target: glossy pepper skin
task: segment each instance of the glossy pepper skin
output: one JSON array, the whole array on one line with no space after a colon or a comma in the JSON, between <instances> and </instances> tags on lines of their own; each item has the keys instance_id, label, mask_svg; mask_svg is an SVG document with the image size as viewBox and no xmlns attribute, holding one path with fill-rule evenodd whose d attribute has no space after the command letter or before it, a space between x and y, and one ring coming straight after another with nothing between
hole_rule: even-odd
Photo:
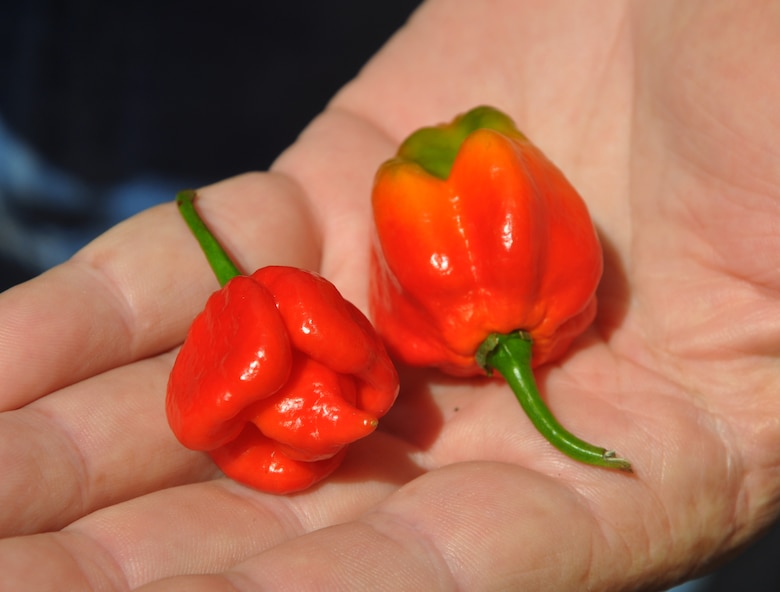
<instances>
[{"instance_id":1,"label":"glossy pepper skin","mask_svg":"<svg viewBox=\"0 0 780 592\"><path fill-rule=\"evenodd\" d=\"M394 357L410 365L436 367L454 376L485 375L497 370L507 379L536 426L560 449L584 461L628 470L628 464L609 451L594 447L586 459L576 448L589 445L564 431L542 403L530 369L562 357L577 336L591 324L596 312L596 291L603 269L601 246L585 203L562 173L518 130L510 118L492 107L478 107L456 118L452 123L418 130L402 144L396 156L382 165L377 173L372 196L375 231L371 278L371 316ZM560 435L573 441L561 443ZM517 350L504 356L506 348Z\"/></svg>"},{"instance_id":2,"label":"glossy pepper skin","mask_svg":"<svg viewBox=\"0 0 780 592\"><path fill-rule=\"evenodd\" d=\"M210 296L202 313L196 317L175 362L169 378L166 406L168 421L176 437L188 448L207 451L227 476L263 491L284 494L305 489L332 473L342 461L348 444L373 432L379 419L391 408L398 391L398 377L380 339L364 314L343 298L334 285L317 274L291 267L269 266L246 276L226 272L224 287Z\"/></svg>"}]
</instances>

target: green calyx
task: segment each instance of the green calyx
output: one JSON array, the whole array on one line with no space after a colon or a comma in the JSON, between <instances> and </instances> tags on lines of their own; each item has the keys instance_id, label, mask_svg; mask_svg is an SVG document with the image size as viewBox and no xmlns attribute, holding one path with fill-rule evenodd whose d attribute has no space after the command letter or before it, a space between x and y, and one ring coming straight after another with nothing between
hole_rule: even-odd
<instances>
[{"instance_id":1,"label":"green calyx","mask_svg":"<svg viewBox=\"0 0 780 592\"><path fill-rule=\"evenodd\" d=\"M494 370L500 373L511 387L519 403L537 430L556 448L571 458L584 463L632 473L631 462L617 456L614 451L592 445L573 435L558 422L542 399L537 387L531 367L532 342L529 333L522 331L516 331L508 334L493 333L483 342L477 353L477 362L490 375Z\"/></svg>"},{"instance_id":2,"label":"green calyx","mask_svg":"<svg viewBox=\"0 0 780 592\"><path fill-rule=\"evenodd\" d=\"M524 138L523 134L518 130L510 117L495 108L487 106L479 106L459 116L449 124L422 128L410 135L399 148L398 159L417 163L428 173L443 180L447 180L459 149L468 136L480 129L490 129L515 138Z\"/></svg>"}]
</instances>

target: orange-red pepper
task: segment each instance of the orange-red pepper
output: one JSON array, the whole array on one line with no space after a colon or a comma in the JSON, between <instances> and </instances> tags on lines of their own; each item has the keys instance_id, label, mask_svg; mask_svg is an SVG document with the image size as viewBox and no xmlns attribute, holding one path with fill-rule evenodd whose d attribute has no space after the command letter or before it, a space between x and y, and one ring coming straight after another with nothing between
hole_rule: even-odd
<instances>
[{"instance_id":1,"label":"orange-red pepper","mask_svg":"<svg viewBox=\"0 0 780 592\"><path fill-rule=\"evenodd\" d=\"M219 246L201 224L194 211L190 194L179 194L180 205L195 224L210 261L219 261L216 270L225 286L210 296L203 312L196 317L175 362L169 378L166 407L169 424L180 442L191 449L207 451L227 476L261 490L280 494L305 489L335 471L345 455L346 445L373 432L379 419L391 408L398 391L398 376L379 338L366 317L340 294L335 286L317 274L291 267L273 266L261 268L249 276L239 275Z\"/></svg>"},{"instance_id":2,"label":"orange-red pepper","mask_svg":"<svg viewBox=\"0 0 780 592\"><path fill-rule=\"evenodd\" d=\"M492 107L478 107L456 118L452 123L418 130L402 144L396 156L382 165L376 176L372 198L376 235L372 261L371 313L376 326L394 356L410 365L435 366L450 374L465 376L498 372L505 377L537 428L555 445L572 457L589 463L629 470L630 465L610 451L586 443L564 430L541 401L531 368L560 358L578 335L592 323L596 312L595 291L602 273L602 249L585 203L562 173L520 132L510 118Z\"/></svg>"}]
</instances>

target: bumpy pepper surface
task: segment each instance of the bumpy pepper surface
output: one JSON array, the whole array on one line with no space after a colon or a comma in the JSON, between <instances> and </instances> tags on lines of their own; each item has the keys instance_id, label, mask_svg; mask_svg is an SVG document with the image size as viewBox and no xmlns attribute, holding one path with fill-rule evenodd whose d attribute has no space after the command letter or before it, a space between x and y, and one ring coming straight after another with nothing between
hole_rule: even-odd
<instances>
[{"instance_id":1,"label":"bumpy pepper surface","mask_svg":"<svg viewBox=\"0 0 780 592\"><path fill-rule=\"evenodd\" d=\"M209 298L203 312L196 317L174 364L169 378L166 407L169 424L180 442L191 449L207 451L227 476L265 492L288 493L305 489L332 473L341 463L348 444L373 432L379 418L391 408L398 391L398 377L381 341L366 317L353 305L344 299L332 284L317 274L294 268L277 266L265 267L248 276L238 275L229 262L225 268L225 254L217 245L217 254L209 258L225 286ZM192 201L179 196L187 216L194 216ZM202 242L208 255L214 238L207 234ZM213 261L217 259L225 270L221 276Z\"/></svg>"},{"instance_id":2,"label":"bumpy pepper surface","mask_svg":"<svg viewBox=\"0 0 780 592\"><path fill-rule=\"evenodd\" d=\"M603 269L601 246L584 201L564 176L519 130L510 118L492 107L478 107L456 118L452 123L418 130L401 145L396 157L383 164L376 175L372 198L376 236L372 260L371 313L376 326L394 356L411 365L436 367L457 377L499 372L508 382L536 427L557 447L574 458L597 465L630 470L630 464L611 451L588 444L563 429L541 400L531 368L561 358L576 337L590 325L596 315L596 291Z\"/></svg>"}]
</instances>

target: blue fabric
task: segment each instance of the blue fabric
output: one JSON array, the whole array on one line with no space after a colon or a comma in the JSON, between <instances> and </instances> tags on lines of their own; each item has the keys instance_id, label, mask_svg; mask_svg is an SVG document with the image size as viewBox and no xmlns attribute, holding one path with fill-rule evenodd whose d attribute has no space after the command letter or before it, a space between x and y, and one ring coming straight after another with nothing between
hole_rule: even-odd
<instances>
[{"instance_id":1,"label":"blue fabric","mask_svg":"<svg viewBox=\"0 0 780 592\"><path fill-rule=\"evenodd\" d=\"M60 262L106 228L150 205L169 199L181 188L199 186L251 170L265 170L337 91L406 19L421 0L367 3L360 0L335 0L327 3L222 1L219 5L199 0L104 2L100 0L30 0L5 3L0 18L0 261L0 290L16 281L8 269L24 268L33 274Z\"/></svg>"},{"instance_id":2,"label":"blue fabric","mask_svg":"<svg viewBox=\"0 0 780 592\"><path fill-rule=\"evenodd\" d=\"M140 174L105 185L90 183L48 162L21 139L14 136L0 118L0 255L5 259L17 261L21 266L34 272L39 272L62 262L100 233L135 213L162 202L172 200L177 191L197 183L194 179L176 178L150 174Z\"/></svg>"}]
</instances>

